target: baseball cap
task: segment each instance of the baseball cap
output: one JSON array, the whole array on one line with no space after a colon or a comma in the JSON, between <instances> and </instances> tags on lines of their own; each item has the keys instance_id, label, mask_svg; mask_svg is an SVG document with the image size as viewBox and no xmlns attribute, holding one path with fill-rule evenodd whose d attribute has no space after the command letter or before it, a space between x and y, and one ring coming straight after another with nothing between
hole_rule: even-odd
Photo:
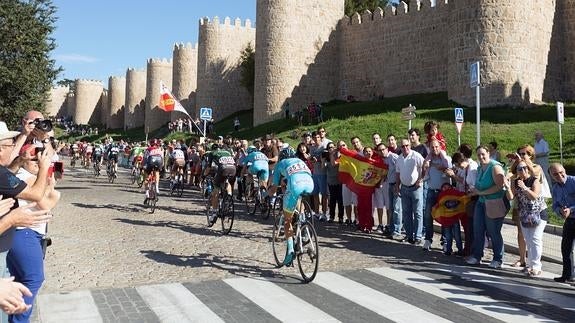
<instances>
[{"instance_id":1,"label":"baseball cap","mask_svg":"<svg viewBox=\"0 0 575 323\"><path fill-rule=\"evenodd\" d=\"M16 137L16 136L20 135L20 132L16 131L9 131L7 126L5 122L1 122L0 120L0 140L9 139Z\"/></svg>"}]
</instances>

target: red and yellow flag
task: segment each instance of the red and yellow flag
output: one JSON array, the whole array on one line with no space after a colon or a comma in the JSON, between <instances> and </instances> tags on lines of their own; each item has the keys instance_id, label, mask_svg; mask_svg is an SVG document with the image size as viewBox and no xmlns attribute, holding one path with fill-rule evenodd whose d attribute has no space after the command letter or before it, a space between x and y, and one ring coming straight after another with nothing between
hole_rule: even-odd
<instances>
[{"instance_id":1,"label":"red and yellow flag","mask_svg":"<svg viewBox=\"0 0 575 323\"><path fill-rule=\"evenodd\" d=\"M340 181L348 186L351 190L357 194L360 194L364 192L372 193L376 184L378 184L387 173L388 166L380 158L376 159L368 159L355 151L346 149L342 147L340 150L339 167L339 172L338 177Z\"/></svg>"},{"instance_id":2,"label":"red and yellow flag","mask_svg":"<svg viewBox=\"0 0 575 323\"><path fill-rule=\"evenodd\" d=\"M452 188L440 192L438 196L437 202L432 208L432 218L439 223L447 226L452 225L466 216L466 206L470 198L464 193Z\"/></svg>"},{"instance_id":3,"label":"red and yellow flag","mask_svg":"<svg viewBox=\"0 0 575 323\"><path fill-rule=\"evenodd\" d=\"M188 113L178 100L177 101L161 80L160 83L160 95L159 108L167 112L178 111L184 113L190 117Z\"/></svg>"}]
</instances>

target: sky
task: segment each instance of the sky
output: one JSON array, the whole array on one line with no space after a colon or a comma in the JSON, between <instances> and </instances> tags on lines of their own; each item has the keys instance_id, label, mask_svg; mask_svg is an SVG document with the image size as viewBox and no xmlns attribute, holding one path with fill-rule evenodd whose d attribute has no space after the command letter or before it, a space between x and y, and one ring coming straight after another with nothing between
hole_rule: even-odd
<instances>
[{"instance_id":1,"label":"sky","mask_svg":"<svg viewBox=\"0 0 575 323\"><path fill-rule=\"evenodd\" d=\"M53 4L58 8L56 15L58 19L55 24L56 29L52 35L57 46L51 55L56 61L56 66L61 66L65 69L56 80L82 78L102 81L107 88L109 76L125 76L127 68L145 68L147 59L152 58L171 58L174 43L197 43L199 19L208 16L211 21L214 16L220 17L220 23L228 15L233 21L238 16L243 21L250 19L255 27L256 7L256 0L161 0L157 1L143 0L53 0Z\"/></svg>"}]
</instances>

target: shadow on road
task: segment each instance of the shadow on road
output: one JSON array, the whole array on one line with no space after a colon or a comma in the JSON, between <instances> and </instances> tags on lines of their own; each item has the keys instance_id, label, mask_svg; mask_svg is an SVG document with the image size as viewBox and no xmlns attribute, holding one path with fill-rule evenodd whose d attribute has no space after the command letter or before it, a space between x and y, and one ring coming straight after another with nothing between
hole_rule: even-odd
<instances>
[{"instance_id":1,"label":"shadow on road","mask_svg":"<svg viewBox=\"0 0 575 323\"><path fill-rule=\"evenodd\" d=\"M111 209L116 210L120 212L133 212L131 213L141 212L141 208L131 207L112 204L89 204L73 202L71 204L77 207L91 209Z\"/></svg>"}]
</instances>

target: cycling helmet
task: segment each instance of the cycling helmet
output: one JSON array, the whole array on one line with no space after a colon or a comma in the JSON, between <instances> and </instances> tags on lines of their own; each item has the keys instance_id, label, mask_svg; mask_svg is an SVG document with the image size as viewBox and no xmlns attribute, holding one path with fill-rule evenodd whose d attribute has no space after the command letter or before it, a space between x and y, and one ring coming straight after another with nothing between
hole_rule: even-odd
<instances>
[{"instance_id":1,"label":"cycling helmet","mask_svg":"<svg viewBox=\"0 0 575 323\"><path fill-rule=\"evenodd\" d=\"M150 142L150 146L158 146L159 144L159 140L157 139L151 139Z\"/></svg>"},{"instance_id":2,"label":"cycling helmet","mask_svg":"<svg viewBox=\"0 0 575 323\"><path fill-rule=\"evenodd\" d=\"M249 154L253 152L256 152L257 150L258 149L254 146L252 145L247 148L247 153Z\"/></svg>"},{"instance_id":3,"label":"cycling helmet","mask_svg":"<svg viewBox=\"0 0 575 323\"><path fill-rule=\"evenodd\" d=\"M218 150L220 148L218 144L217 143L213 143L215 144L212 144L211 149L213 151Z\"/></svg>"},{"instance_id":4,"label":"cycling helmet","mask_svg":"<svg viewBox=\"0 0 575 323\"><path fill-rule=\"evenodd\" d=\"M295 150L291 147L288 146L288 147L282 149L279 155L279 160L281 160L289 158L294 158L295 156Z\"/></svg>"}]
</instances>

